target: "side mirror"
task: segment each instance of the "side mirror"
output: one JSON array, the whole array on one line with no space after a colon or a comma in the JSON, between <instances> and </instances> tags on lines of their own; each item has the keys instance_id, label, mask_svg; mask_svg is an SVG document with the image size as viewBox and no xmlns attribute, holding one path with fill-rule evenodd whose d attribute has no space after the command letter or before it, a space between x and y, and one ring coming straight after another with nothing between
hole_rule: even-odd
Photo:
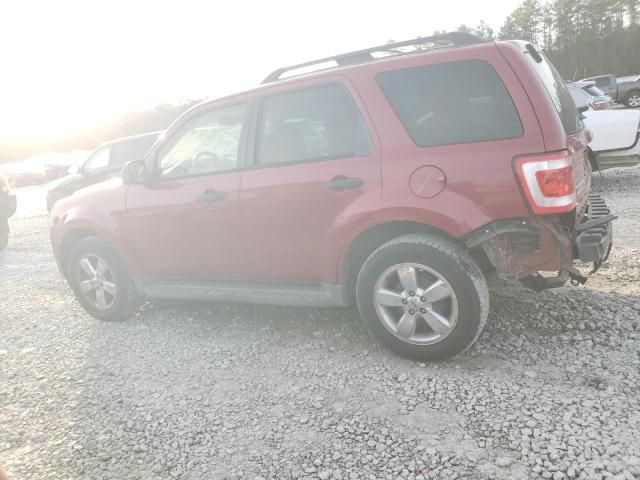
<instances>
[{"instance_id":1,"label":"side mirror","mask_svg":"<svg viewBox=\"0 0 640 480\"><path fill-rule=\"evenodd\" d=\"M586 105L578 108L579 113L583 113L590 110L590 107L587 105Z\"/></svg>"},{"instance_id":2,"label":"side mirror","mask_svg":"<svg viewBox=\"0 0 640 480\"><path fill-rule=\"evenodd\" d=\"M80 173L80 167L77 165L71 165L73 166L69 167L68 173L74 175Z\"/></svg>"},{"instance_id":3,"label":"side mirror","mask_svg":"<svg viewBox=\"0 0 640 480\"><path fill-rule=\"evenodd\" d=\"M148 182L149 177L144 160L135 160L126 163L123 168L121 173L122 179L124 184L144 184Z\"/></svg>"}]
</instances>

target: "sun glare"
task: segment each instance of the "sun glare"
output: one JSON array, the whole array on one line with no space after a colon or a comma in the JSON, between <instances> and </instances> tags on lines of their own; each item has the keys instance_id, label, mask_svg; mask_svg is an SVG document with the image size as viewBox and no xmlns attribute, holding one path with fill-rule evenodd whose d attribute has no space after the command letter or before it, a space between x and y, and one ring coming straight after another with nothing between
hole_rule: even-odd
<instances>
[{"instance_id":1,"label":"sun glare","mask_svg":"<svg viewBox=\"0 0 640 480\"><path fill-rule=\"evenodd\" d=\"M115 0L108 2L62 0L57 2L27 0L4 3L0 17L0 45L12 47L4 49L2 61L6 70L0 77L0 135L24 138L52 135L77 130L122 113L188 97L213 97L252 87L276 67L396 39L427 34L438 28L452 28L461 20L441 5L429 5L429 20L416 20L394 10L380 9L367 2L333 2L335 7L312 10L303 2L284 1L264 2L244 1L225 3L188 0L178 3ZM427 9L428 2L409 1L404 10ZM469 2L470 18L480 17L474 2ZM368 12L366 23L354 23L352 19L362 17L364 9ZM402 21L390 21L390 16L402 16Z\"/></svg>"}]
</instances>

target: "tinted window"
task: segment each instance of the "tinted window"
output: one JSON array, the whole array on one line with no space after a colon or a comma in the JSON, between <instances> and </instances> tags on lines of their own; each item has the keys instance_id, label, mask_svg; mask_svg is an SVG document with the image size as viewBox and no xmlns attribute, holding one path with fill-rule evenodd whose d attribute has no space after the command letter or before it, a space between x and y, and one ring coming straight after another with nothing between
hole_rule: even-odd
<instances>
[{"instance_id":1,"label":"tinted window","mask_svg":"<svg viewBox=\"0 0 640 480\"><path fill-rule=\"evenodd\" d=\"M109 165L110 159L111 146L107 145L96 150L91 155L86 161L83 166L83 170L86 172L89 172L106 169Z\"/></svg>"},{"instance_id":2,"label":"tinted window","mask_svg":"<svg viewBox=\"0 0 640 480\"><path fill-rule=\"evenodd\" d=\"M570 94L572 95L574 102L578 108L588 106L589 98L588 94L583 90L579 88L575 88L570 90Z\"/></svg>"},{"instance_id":3,"label":"tinted window","mask_svg":"<svg viewBox=\"0 0 640 480\"><path fill-rule=\"evenodd\" d=\"M609 79L608 77L600 77L595 79L596 86L599 87L607 86L610 84Z\"/></svg>"},{"instance_id":4,"label":"tinted window","mask_svg":"<svg viewBox=\"0 0 640 480\"><path fill-rule=\"evenodd\" d=\"M237 168L241 133L245 115L245 106L241 104L205 113L193 118L173 136L163 148L159 155L159 161L160 177L180 177L205 174L231 170Z\"/></svg>"},{"instance_id":5,"label":"tinted window","mask_svg":"<svg viewBox=\"0 0 640 480\"><path fill-rule=\"evenodd\" d=\"M526 56L542 81L557 111L565 131L568 135L574 133L582 127L577 109L572 97L568 90L566 83L557 70L544 54L535 51L531 45L528 49L533 50L535 55L528 53Z\"/></svg>"},{"instance_id":6,"label":"tinted window","mask_svg":"<svg viewBox=\"0 0 640 480\"><path fill-rule=\"evenodd\" d=\"M594 85L590 85L590 86L583 87L583 88L586 92L592 96L605 96L604 92Z\"/></svg>"},{"instance_id":7,"label":"tinted window","mask_svg":"<svg viewBox=\"0 0 640 480\"><path fill-rule=\"evenodd\" d=\"M432 65L383 73L378 76L378 83L415 143L420 146L431 146L512 138L521 136L523 131L519 116L509 94L495 70L486 62L473 60L469 61Z\"/></svg>"},{"instance_id":8,"label":"tinted window","mask_svg":"<svg viewBox=\"0 0 640 480\"><path fill-rule=\"evenodd\" d=\"M269 97L264 100L261 118L260 135L258 150L258 164L270 165L283 163L362 156L369 154L372 148L370 140L363 121L352 100L344 89L335 85L331 85Z\"/></svg>"},{"instance_id":9,"label":"tinted window","mask_svg":"<svg viewBox=\"0 0 640 480\"><path fill-rule=\"evenodd\" d=\"M112 145L112 153L110 161L110 166L116 168L121 167L129 161L141 159L143 158L157 139L157 135L151 135L136 138L118 143Z\"/></svg>"}]
</instances>

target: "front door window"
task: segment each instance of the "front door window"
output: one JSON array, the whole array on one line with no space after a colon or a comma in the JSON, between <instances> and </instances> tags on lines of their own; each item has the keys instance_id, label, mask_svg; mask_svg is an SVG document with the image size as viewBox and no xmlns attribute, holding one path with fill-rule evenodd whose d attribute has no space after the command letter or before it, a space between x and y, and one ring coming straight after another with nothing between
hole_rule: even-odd
<instances>
[{"instance_id":1,"label":"front door window","mask_svg":"<svg viewBox=\"0 0 640 480\"><path fill-rule=\"evenodd\" d=\"M235 170L238 166L240 139L245 112L245 104L240 104L205 113L194 118L185 125L164 148L159 155L159 174L161 178L179 178L204 175Z\"/></svg>"}]
</instances>

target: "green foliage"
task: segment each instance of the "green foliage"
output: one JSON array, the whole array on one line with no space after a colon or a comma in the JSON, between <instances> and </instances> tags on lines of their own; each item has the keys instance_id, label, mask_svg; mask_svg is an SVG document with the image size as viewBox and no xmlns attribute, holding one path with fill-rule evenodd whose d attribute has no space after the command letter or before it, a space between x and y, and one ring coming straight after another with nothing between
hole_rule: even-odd
<instances>
[{"instance_id":1,"label":"green foliage","mask_svg":"<svg viewBox=\"0 0 640 480\"><path fill-rule=\"evenodd\" d=\"M495 40L496 37L494 31L488 23L483 19L478 25L474 26L468 26L464 24L460 25L457 29L457 31L468 33L475 35L481 39L486 41L490 41ZM446 33L445 31L435 31L434 34L435 35Z\"/></svg>"},{"instance_id":2,"label":"green foliage","mask_svg":"<svg viewBox=\"0 0 640 480\"><path fill-rule=\"evenodd\" d=\"M543 46L565 78L579 78L601 74L640 74L640 28L639 22L640 0L549 0L545 3L535 0L524 0L506 19L500 31L499 39L522 39Z\"/></svg>"}]
</instances>

